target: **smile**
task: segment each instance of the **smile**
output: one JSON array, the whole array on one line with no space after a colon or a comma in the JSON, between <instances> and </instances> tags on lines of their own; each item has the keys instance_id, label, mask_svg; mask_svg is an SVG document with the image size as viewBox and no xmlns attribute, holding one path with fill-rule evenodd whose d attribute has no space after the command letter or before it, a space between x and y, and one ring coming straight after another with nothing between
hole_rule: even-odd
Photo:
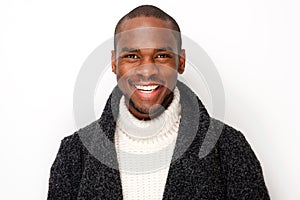
<instances>
[{"instance_id":1,"label":"smile","mask_svg":"<svg viewBox=\"0 0 300 200\"><path fill-rule=\"evenodd\" d=\"M159 86L160 85L134 85L136 89L137 89L141 92L147 94L151 93L156 90Z\"/></svg>"}]
</instances>

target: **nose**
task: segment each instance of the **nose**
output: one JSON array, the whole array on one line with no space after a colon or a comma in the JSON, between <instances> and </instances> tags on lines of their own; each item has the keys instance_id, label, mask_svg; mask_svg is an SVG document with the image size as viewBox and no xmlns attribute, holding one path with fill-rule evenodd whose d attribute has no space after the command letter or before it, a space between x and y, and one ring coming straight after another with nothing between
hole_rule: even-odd
<instances>
[{"instance_id":1,"label":"nose","mask_svg":"<svg viewBox=\"0 0 300 200\"><path fill-rule=\"evenodd\" d=\"M141 62L139 66L137 67L136 68L136 75L137 75L146 79L151 78L149 77L154 76L158 74L158 67L154 62L153 58L144 58Z\"/></svg>"}]
</instances>

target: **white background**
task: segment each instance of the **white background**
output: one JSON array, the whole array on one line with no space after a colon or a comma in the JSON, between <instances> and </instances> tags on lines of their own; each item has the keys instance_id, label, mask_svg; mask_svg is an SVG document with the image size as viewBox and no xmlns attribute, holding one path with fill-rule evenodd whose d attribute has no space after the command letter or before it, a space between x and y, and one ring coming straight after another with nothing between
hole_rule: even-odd
<instances>
[{"instance_id":1,"label":"white background","mask_svg":"<svg viewBox=\"0 0 300 200\"><path fill-rule=\"evenodd\" d=\"M231 0L189 1L109 1L44 1L32 0L24 1L5 0L0 2L0 118L1 125L0 156L0 199L46 199L48 186L49 172L62 138L73 133L77 129L73 116L73 94L76 78L84 61L95 48L113 35L113 31L118 19L138 5L148 3L160 7L176 19L185 35L197 42L208 54L216 65L224 84L226 99L226 115L224 121L243 132L262 164L266 182L273 200L293 200L300 199L299 185L300 177L300 167L299 144L300 136L299 119L300 105L299 84L300 62L298 58L300 41L299 36L300 3L295 0Z\"/></svg>"}]
</instances>

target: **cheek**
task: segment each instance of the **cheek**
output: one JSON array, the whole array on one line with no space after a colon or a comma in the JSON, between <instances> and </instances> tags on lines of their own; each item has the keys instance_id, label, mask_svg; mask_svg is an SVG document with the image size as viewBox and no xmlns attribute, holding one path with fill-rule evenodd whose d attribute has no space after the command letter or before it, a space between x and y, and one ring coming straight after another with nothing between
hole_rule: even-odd
<instances>
[{"instance_id":1,"label":"cheek","mask_svg":"<svg viewBox=\"0 0 300 200\"><path fill-rule=\"evenodd\" d=\"M124 77L128 76L127 77L133 74L134 72L134 66L131 64L122 64L120 62L116 70L117 74L118 77L120 78L124 76Z\"/></svg>"},{"instance_id":2,"label":"cheek","mask_svg":"<svg viewBox=\"0 0 300 200\"><path fill-rule=\"evenodd\" d=\"M177 78L178 78L178 74L176 70L172 69L173 70L170 70L168 74L165 75L166 82L166 86L169 90L173 91L176 86Z\"/></svg>"},{"instance_id":3,"label":"cheek","mask_svg":"<svg viewBox=\"0 0 300 200\"><path fill-rule=\"evenodd\" d=\"M175 69L171 67L165 67L162 74L168 81L169 82L176 81L177 77L177 73L178 74L176 70L177 69Z\"/></svg>"},{"instance_id":4,"label":"cheek","mask_svg":"<svg viewBox=\"0 0 300 200\"><path fill-rule=\"evenodd\" d=\"M119 67L121 66L117 67L116 73L117 77L117 79L118 81L125 78L127 73L127 71L125 67Z\"/></svg>"},{"instance_id":5,"label":"cheek","mask_svg":"<svg viewBox=\"0 0 300 200\"><path fill-rule=\"evenodd\" d=\"M117 79L117 83L119 87L123 93L126 91L126 86L125 88L126 82L126 74L122 69L121 71L118 67L116 75Z\"/></svg>"}]
</instances>

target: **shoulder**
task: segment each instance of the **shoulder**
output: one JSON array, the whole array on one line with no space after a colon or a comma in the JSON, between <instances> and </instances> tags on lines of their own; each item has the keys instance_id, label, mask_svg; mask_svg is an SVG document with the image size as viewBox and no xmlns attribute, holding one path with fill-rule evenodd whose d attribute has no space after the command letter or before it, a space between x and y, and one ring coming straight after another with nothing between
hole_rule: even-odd
<instances>
[{"instance_id":1,"label":"shoulder","mask_svg":"<svg viewBox=\"0 0 300 200\"><path fill-rule=\"evenodd\" d=\"M64 137L61 141L61 144L60 149L63 151L69 152L76 149L80 148L82 145L81 137L85 136L83 135L88 135L95 131L95 126L96 128L97 121L95 121L82 128L80 128L75 132L69 135Z\"/></svg>"},{"instance_id":2,"label":"shoulder","mask_svg":"<svg viewBox=\"0 0 300 200\"><path fill-rule=\"evenodd\" d=\"M247 140L244 134L239 130L219 120L214 118L210 118L207 132L201 148L203 152L201 154L205 155L209 152L205 152L204 150L208 149L215 147L219 153L221 157L229 159L232 158L245 156L246 157L256 158L255 154Z\"/></svg>"},{"instance_id":3,"label":"shoulder","mask_svg":"<svg viewBox=\"0 0 300 200\"><path fill-rule=\"evenodd\" d=\"M93 148L99 144L99 140L103 141L103 134L99 134L103 131L102 130L99 124L99 120L95 120L89 124L84 127L80 128L75 132L72 134L65 137L61 140L61 142L58 154L68 155L66 156L69 157L77 157L79 153L80 154L89 154L91 150L95 150Z\"/></svg>"},{"instance_id":4,"label":"shoulder","mask_svg":"<svg viewBox=\"0 0 300 200\"><path fill-rule=\"evenodd\" d=\"M245 136L241 131L225 123L215 119L212 119L211 122L211 126L215 127L214 129L219 131L220 132L216 145L216 147L219 153L220 159L227 165L238 166L244 165L247 163L253 165L253 164L258 166L260 165L259 161L252 148Z\"/></svg>"},{"instance_id":5,"label":"shoulder","mask_svg":"<svg viewBox=\"0 0 300 200\"><path fill-rule=\"evenodd\" d=\"M220 146L224 149L228 151L229 150L234 151L232 152L233 154L236 150L237 153L242 153L244 152L248 154L252 154L252 157L257 157L255 156L251 146L247 140L244 134L240 131L228 125L226 125L224 129L223 133L220 138Z\"/></svg>"},{"instance_id":6,"label":"shoulder","mask_svg":"<svg viewBox=\"0 0 300 200\"><path fill-rule=\"evenodd\" d=\"M249 144L246 139L245 135L239 130L219 120L214 118L210 118L210 122L209 129L217 138L218 136L218 145L222 147L234 148L235 147L244 147L249 146Z\"/></svg>"},{"instance_id":7,"label":"shoulder","mask_svg":"<svg viewBox=\"0 0 300 200\"><path fill-rule=\"evenodd\" d=\"M77 154L80 150L81 148L81 144L80 139L77 132L76 132L72 134L63 138L61 141L59 149L57 156L57 157L64 156L70 157L73 156L77 156L73 154Z\"/></svg>"}]
</instances>

